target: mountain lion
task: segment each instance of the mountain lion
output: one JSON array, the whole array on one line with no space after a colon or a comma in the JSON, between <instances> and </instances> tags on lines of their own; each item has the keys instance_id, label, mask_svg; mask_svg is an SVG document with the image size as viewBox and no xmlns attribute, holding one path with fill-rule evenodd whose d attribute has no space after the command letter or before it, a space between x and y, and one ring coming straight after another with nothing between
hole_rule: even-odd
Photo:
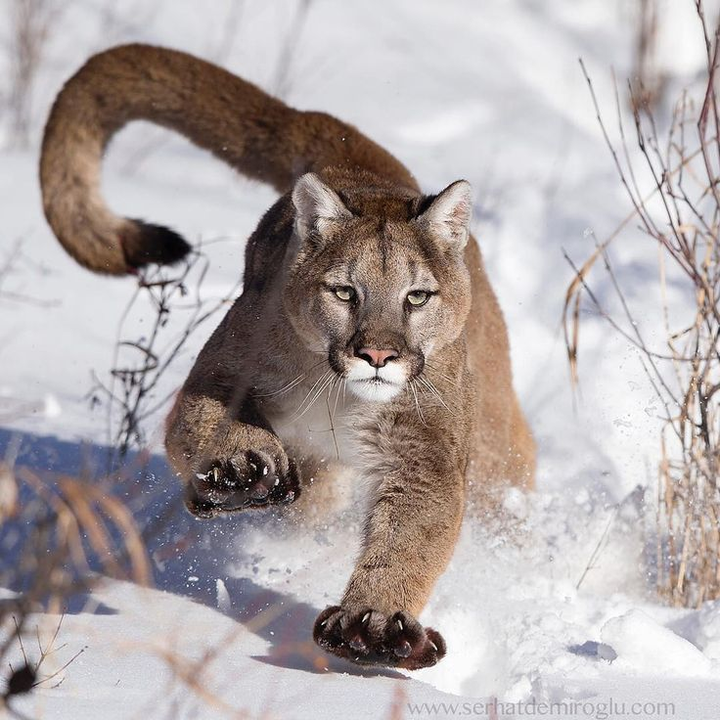
<instances>
[{"instance_id":1,"label":"mountain lion","mask_svg":"<svg viewBox=\"0 0 720 720\"><path fill-rule=\"evenodd\" d=\"M177 131L244 174L272 185L282 195L263 217L246 245L243 292L207 342L179 393L167 421L166 445L169 462L183 482L187 509L203 517L292 502L302 490L311 504L315 489L301 479L330 456L328 422L343 435L343 458L371 487L361 553L339 605L324 609L315 623L314 638L323 649L358 663L417 669L435 664L447 651L441 634L415 620L452 554L466 506L486 513L497 491L510 484L530 488L534 480L534 443L513 389L506 327L470 228L472 205L470 184L460 179L436 195L423 195L414 177L400 162L353 127L323 113L296 111L244 80L191 55L150 46L127 45L95 55L67 82L54 103L45 131L40 168L45 215L61 244L79 263L96 272L122 276L150 263L178 262L190 248L180 236L167 228L117 216L106 205L99 190L102 156L112 135L131 120L147 120Z\"/></svg>"}]
</instances>

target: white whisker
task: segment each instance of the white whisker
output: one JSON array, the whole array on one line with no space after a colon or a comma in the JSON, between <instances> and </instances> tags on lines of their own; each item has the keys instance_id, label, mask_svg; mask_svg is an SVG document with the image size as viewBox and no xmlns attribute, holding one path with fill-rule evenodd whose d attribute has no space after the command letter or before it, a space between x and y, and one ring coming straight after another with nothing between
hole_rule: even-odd
<instances>
[{"instance_id":1,"label":"white whisker","mask_svg":"<svg viewBox=\"0 0 720 720\"><path fill-rule=\"evenodd\" d=\"M291 381L284 386L277 390L271 392L258 394L252 395L257 398L271 397L279 395L288 391L297 386L306 376L305 374L301 374Z\"/></svg>"},{"instance_id":2,"label":"white whisker","mask_svg":"<svg viewBox=\"0 0 720 720\"><path fill-rule=\"evenodd\" d=\"M415 403L419 417L422 423L426 424L421 408L417 392L415 386L415 381L411 379L408 384L413 394Z\"/></svg>"},{"instance_id":3,"label":"white whisker","mask_svg":"<svg viewBox=\"0 0 720 720\"><path fill-rule=\"evenodd\" d=\"M425 365L429 368L437 375L448 382L455 384L455 380L448 376L442 373L436 366L429 362L430 361L425 360Z\"/></svg>"},{"instance_id":4,"label":"white whisker","mask_svg":"<svg viewBox=\"0 0 720 720\"><path fill-rule=\"evenodd\" d=\"M299 412L301 405L293 416L290 421L295 422L304 416L320 397L328 386L331 385L336 377L333 370L330 369L321 377L320 386L306 405L302 412ZM312 387L316 387L318 383L317 384Z\"/></svg>"},{"instance_id":5,"label":"white whisker","mask_svg":"<svg viewBox=\"0 0 720 720\"><path fill-rule=\"evenodd\" d=\"M253 397L257 398L272 397L285 393L292 389L302 382L307 377L308 373L326 362L326 358L324 358L311 366L308 371L297 376L292 380L277 390L272 391L265 393L254 393Z\"/></svg>"},{"instance_id":6,"label":"white whisker","mask_svg":"<svg viewBox=\"0 0 720 720\"><path fill-rule=\"evenodd\" d=\"M330 424L330 429L332 434L336 455L336 459L340 461L340 452L336 434L334 421L340 390L341 378L337 375L334 379L327 396L326 402ZM332 391L337 388L334 407L331 412L330 403L332 395Z\"/></svg>"},{"instance_id":7,"label":"white whisker","mask_svg":"<svg viewBox=\"0 0 720 720\"><path fill-rule=\"evenodd\" d=\"M420 376L416 379L433 394L439 401L444 408L454 415L448 406L443 399L440 393L436 387L429 379Z\"/></svg>"},{"instance_id":8,"label":"white whisker","mask_svg":"<svg viewBox=\"0 0 720 720\"><path fill-rule=\"evenodd\" d=\"M315 391L318 386L332 373L332 369L328 369L317 379L298 406L293 416L300 412L308 400Z\"/></svg>"},{"instance_id":9,"label":"white whisker","mask_svg":"<svg viewBox=\"0 0 720 720\"><path fill-rule=\"evenodd\" d=\"M344 389L345 378L338 377L337 380L336 387L337 387L334 405L332 413L333 420L337 410L341 389Z\"/></svg>"}]
</instances>

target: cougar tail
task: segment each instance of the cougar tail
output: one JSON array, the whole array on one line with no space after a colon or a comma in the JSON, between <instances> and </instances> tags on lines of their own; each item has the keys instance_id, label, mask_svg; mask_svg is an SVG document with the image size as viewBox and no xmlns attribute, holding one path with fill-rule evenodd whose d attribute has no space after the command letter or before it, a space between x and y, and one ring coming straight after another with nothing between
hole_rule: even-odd
<instances>
[{"instance_id":1,"label":"cougar tail","mask_svg":"<svg viewBox=\"0 0 720 720\"><path fill-rule=\"evenodd\" d=\"M132 120L146 120L177 131L249 177L269 183L284 193L301 174L333 166L366 170L412 188L418 187L413 177L400 162L353 127L323 113L297 111L223 69L182 52L138 44L116 47L92 57L66 84L55 101L44 132L40 165L40 176L45 216L62 245L79 263L96 272L121 275L149 263L171 263L182 258L190 248L183 238L168 228L114 215L100 193L101 161L108 142L119 129Z\"/></svg>"}]
</instances>

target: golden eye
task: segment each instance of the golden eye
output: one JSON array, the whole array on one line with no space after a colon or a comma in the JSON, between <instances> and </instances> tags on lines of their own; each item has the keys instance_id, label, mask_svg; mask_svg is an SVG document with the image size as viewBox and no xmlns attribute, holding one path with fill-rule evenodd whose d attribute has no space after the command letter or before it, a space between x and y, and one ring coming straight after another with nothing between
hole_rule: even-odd
<instances>
[{"instance_id":1,"label":"golden eye","mask_svg":"<svg viewBox=\"0 0 720 720\"><path fill-rule=\"evenodd\" d=\"M407 296L407 300L410 305L414 307L419 307L425 305L429 299L432 294L426 291L412 291Z\"/></svg>"},{"instance_id":2,"label":"golden eye","mask_svg":"<svg viewBox=\"0 0 720 720\"><path fill-rule=\"evenodd\" d=\"M341 300L345 302L353 301L356 295L355 291L352 287L346 286L341 286L333 289L336 296Z\"/></svg>"}]
</instances>

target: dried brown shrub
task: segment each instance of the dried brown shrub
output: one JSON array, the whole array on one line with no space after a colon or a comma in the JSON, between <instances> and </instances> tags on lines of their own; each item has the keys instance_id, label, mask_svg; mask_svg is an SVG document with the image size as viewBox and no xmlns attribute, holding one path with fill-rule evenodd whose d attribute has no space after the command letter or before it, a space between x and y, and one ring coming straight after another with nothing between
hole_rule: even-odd
<instances>
[{"instance_id":1,"label":"dried brown shrub","mask_svg":"<svg viewBox=\"0 0 720 720\"><path fill-rule=\"evenodd\" d=\"M633 210L615 232L598 246L586 262L575 269L575 277L567 290L564 312L565 335L573 383L577 383L580 310L584 299L638 350L645 372L664 409L659 441L660 453L657 519L657 580L659 592L673 605L695 606L705 600L720 597L720 310L720 295L720 113L716 89L720 34L708 30L701 1L696 3L701 34L708 54L704 96L696 104L685 91L676 105L664 141L660 140L656 120L643 92L628 83L635 135L641 160L633 162L622 123L621 102L616 94L620 144L618 148L610 139L600 112L591 79L585 74L602 132ZM663 306L665 348L651 348L632 314L607 252L611 244L628 235L633 221L649 241L647 251L659 255L659 282ZM619 300L620 314L615 316L604 308L589 284L589 272L600 259ZM667 284L669 275L692 302L685 317L678 319L677 309L668 306ZM639 189L641 171L648 173L652 190L643 195Z\"/></svg>"}]
</instances>

